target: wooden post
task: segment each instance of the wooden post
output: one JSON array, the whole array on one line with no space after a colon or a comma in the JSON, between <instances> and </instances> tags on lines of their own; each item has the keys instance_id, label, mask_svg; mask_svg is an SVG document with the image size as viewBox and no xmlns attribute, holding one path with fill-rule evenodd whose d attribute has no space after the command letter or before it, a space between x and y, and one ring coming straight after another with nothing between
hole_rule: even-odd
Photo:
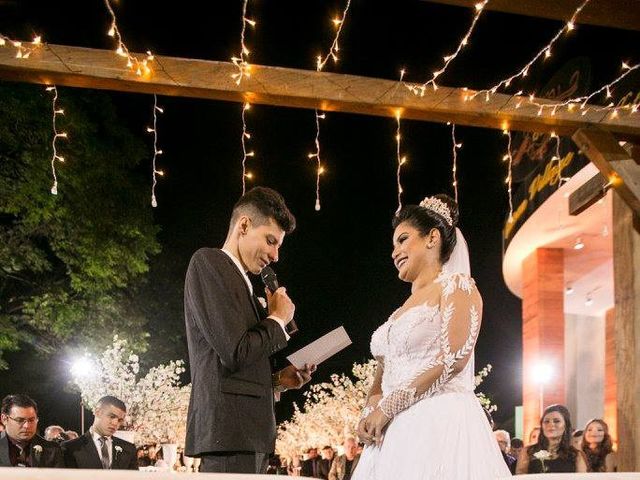
<instances>
[{"instance_id":1,"label":"wooden post","mask_svg":"<svg viewBox=\"0 0 640 480\"><path fill-rule=\"evenodd\" d=\"M616 193L613 197L613 231L616 345L616 369L620 374L617 389L618 445L619 471L638 471L640 467L640 297L640 229L637 218L624 200Z\"/></svg>"},{"instance_id":2,"label":"wooden post","mask_svg":"<svg viewBox=\"0 0 640 480\"><path fill-rule=\"evenodd\" d=\"M523 265L522 313L523 317L523 386L524 440L527 444L529 434L533 427L538 426L542 408L555 403L565 404L564 345L564 252L558 248L539 248L526 258ZM534 370L541 362L549 365L553 371L553 375L549 382L544 386L543 405L541 405L541 385L534 380Z\"/></svg>"}]
</instances>

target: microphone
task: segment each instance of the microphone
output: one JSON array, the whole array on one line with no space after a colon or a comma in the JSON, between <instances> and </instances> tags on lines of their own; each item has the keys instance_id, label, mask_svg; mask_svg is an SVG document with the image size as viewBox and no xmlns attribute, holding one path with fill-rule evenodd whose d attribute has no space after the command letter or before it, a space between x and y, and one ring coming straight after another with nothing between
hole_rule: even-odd
<instances>
[{"instance_id":1,"label":"microphone","mask_svg":"<svg viewBox=\"0 0 640 480\"><path fill-rule=\"evenodd\" d=\"M271 267L265 266L262 270L260 275L263 282L266 287L272 293L276 291L279 287L279 283L277 279L277 275ZM292 335L298 331L297 325L293 319L285 325L285 330L288 335Z\"/></svg>"}]
</instances>

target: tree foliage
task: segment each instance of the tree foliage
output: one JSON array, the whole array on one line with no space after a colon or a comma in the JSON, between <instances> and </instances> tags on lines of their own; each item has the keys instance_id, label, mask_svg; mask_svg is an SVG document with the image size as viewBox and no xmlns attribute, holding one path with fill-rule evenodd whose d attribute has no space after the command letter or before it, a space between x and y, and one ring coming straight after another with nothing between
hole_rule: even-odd
<instances>
[{"instance_id":1,"label":"tree foliage","mask_svg":"<svg viewBox=\"0 0 640 480\"><path fill-rule=\"evenodd\" d=\"M98 348L108 344L114 333L124 333L136 345L144 344L143 318L132 301L134 290L148 268L149 257L159 251L148 196L147 177L139 166L147 155L144 144L123 125L109 96L103 93L69 89L59 90L58 108L64 109L64 115L57 117L58 131L68 132L68 140L58 139L59 154L65 158L65 163L57 163L58 195L51 195L52 177L51 163L53 134L51 94L40 86L0 83L0 352L19 348L20 341L28 341L45 351L71 341ZM0 355L0 367L7 366Z\"/></svg>"}]
</instances>

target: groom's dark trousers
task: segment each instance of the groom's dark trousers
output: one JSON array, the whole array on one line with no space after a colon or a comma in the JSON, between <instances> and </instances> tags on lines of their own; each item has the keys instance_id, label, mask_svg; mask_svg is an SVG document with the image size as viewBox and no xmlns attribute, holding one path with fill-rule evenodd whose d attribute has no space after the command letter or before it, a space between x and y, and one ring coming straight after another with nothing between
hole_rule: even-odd
<instances>
[{"instance_id":1,"label":"groom's dark trousers","mask_svg":"<svg viewBox=\"0 0 640 480\"><path fill-rule=\"evenodd\" d=\"M269 357L285 347L287 343L282 327L273 319L263 318L242 274L228 255L220 249L202 248L193 255L186 275L184 297L185 318L192 386L188 415L185 455L202 458L201 472L263 473L266 468L268 454L274 451L276 434L271 368Z\"/></svg>"}]
</instances>

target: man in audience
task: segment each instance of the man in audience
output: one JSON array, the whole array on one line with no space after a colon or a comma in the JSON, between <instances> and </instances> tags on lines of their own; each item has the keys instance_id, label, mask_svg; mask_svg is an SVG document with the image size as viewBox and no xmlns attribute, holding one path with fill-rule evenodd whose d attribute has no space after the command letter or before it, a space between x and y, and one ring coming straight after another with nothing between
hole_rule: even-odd
<instances>
[{"instance_id":1,"label":"man in audience","mask_svg":"<svg viewBox=\"0 0 640 480\"><path fill-rule=\"evenodd\" d=\"M126 414L126 406L121 400L112 396L105 396L99 400L94 413L94 423L87 433L77 439L64 442L62 446L64 453L64 460L66 468L138 470L135 445L114 436L114 433L123 425Z\"/></svg>"},{"instance_id":2,"label":"man in audience","mask_svg":"<svg viewBox=\"0 0 640 480\"><path fill-rule=\"evenodd\" d=\"M327 480L331 467L334 456L334 449L328 445L323 447L320 454L321 456L319 467L319 478Z\"/></svg>"},{"instance_id":3,"label":"man in audience","mask_svg":"<svg viewBox=\"0 0 640 480\"><path fill-rule=\"evenodd\" d=\"M69 440L72 440L78 438L79 436L77 432L71 430L67 430L65 433Z\"/></svg>"},{"instance_id":4,"label":"man in audience","mask_svg":"<svg viewBox=\"0 0 640 480\"><path fill-rule=\"evenodd\" d=\"M497 430L493 432L499 446L504 460L512 474L515 474L516 461L517 459L509 454L510 448L511 447L510 436L508 432L504 430Z\"/></svg>"},{"instance_id":5,"label":"man in audience","mask_svg":"<svg viewBox=\"0 0 640 480\"><path fill-rule=\"evenodd\" d=\"M64 428L58 425L50 425L45 429L44 434L44 438L49 441L58 441L58 437L59 437L61 433L64 433Z\"/></svg>"},{"instance_id":6,"label":"man in audience","mask_svg":"<svg viewBox=\"0 0 640 480\"><path fill-rule=\"evenodd\" d=\"M0 435L0 467L29 467L52 468L63 468L62 453L58 444L48 441L36 434L38 421L36 402L26 395L16 394L6 396L2 401L0 412L1 421L5 426L5 430Z\"/></svg>"},{"instance_id":7,"label":"man in audience","mask_svg":"<svg viewBox=\"0 0 640 480\"><path fill-rule=\"evenodd\" d=\"M332 465L329 475L329 480L350 480L353 472L356 467L360 457L357 453L358 445L354 437L347 437L344 442L343 445L345 453L335 458Z\"/></svg>"},{"instance_id":8,"label":"man in audience","mask_svg":"<svg viewBox=\"0 0 640 480\"><path fill-rule=\"evenodd\" d=\"M309 448L306 454L307 458L302 463L301 476L316 478L321 478L319 476L320 462L320 458L318 455L318 451L315 447L313 448Z\"/></svg>"}]
</instances>

